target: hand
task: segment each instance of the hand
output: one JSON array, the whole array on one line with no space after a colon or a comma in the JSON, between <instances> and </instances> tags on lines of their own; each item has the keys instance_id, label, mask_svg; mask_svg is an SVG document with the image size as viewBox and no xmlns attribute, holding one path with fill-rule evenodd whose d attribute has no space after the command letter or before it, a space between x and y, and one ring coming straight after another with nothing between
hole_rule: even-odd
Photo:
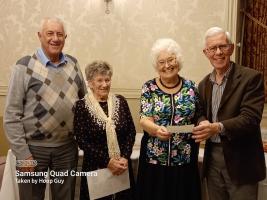
<instances>
[{"instance_id":1,"label":"hand","mask_svg":"<svg viewBox=\"0 0 267 200\"><path fill-rule=\"evenodd\" d=\"M21 172L34 172L34 170L35 166L23 166L21 167L17 167L17 170ZM34 162L26 162L28 161L34 161L34 160L33 156L28 157L30 158L24 159L25 163L21 164L23 165L26 164L26 165Z\"/></svg>"},{"instance_id":2,"label":"hand","mask_svg":"<svg viewBox=\"0 0 267 200\"><path fill-rule=\"evenodd\" d=\"M128 160L126 158L122 157L120 157L119 160L120 161L122 162L124 167L126 167L127 170L128 166Z\"/></svg>"},{"instance_id":3,"label":"hand","mask_svg":"<svg viewBox=\"0 0 267 200\"><path fill-rule=\"evenodd\" d=\"M120 159L111 158L108 164L108 166L107 166L114 176L115 175L121 175L128 167L128 160L122 157L118 158Z\"/></svg>"},{"instance_id":4,"label":"hand","mask_svg":"<svg viewBox=\"0 0 267 200\"><path fill-rule=\"evenodd\" d=\"M162 126L158 126L160 127L156 130L155 136L158 138L163 141L167 141L171 136L171 135L172 134L167 131L166 127Z\"/></svg>"},{"instance_id":5,"label":"hand","mask_svg":"<svg viewBox=\"0 0 267 200\"><path fill-rule=\"evenodd\" d=\"M200 122L199 125L193 128L193 134L192 138L195 139L195 142L201 142L208 139L209 138L214 135L219 133L220 131L220 127L219 123L215 122L216 123L211 123L207 120Z\"/></svg>"}]
</instances>

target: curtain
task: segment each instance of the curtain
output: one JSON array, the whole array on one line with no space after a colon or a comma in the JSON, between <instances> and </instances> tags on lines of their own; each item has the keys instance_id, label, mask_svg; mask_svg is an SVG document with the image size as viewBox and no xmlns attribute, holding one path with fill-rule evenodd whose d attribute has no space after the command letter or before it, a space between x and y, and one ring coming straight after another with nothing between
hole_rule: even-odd
<instances>
[{"instance_id":1,"label":"curtain","mask_svg":"<svg viewBox=\"0 0 267 200\"><path fill-rule=\"evenodd\" d=\"M252 68L259 71L264 75L265 91L265 100L267 103L267 0L246 0L246 4L244 9L240 11L242 11L244 15L243 33L242 60L242 65Z\"/></svg>"}]
</instances>

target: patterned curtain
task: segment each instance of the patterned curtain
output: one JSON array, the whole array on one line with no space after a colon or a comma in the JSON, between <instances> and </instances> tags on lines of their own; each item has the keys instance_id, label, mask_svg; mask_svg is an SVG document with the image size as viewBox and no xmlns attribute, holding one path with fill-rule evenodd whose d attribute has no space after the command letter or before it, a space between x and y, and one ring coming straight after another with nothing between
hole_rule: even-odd
<instances>
[{"instance_id":1,"label":"patterned curtain","mask_svg":"<svg viewBox=\"0 0 267 200\"><path fill-rule=\"evenodd\" d=\"M265 100L267 103L267 0L246 0L245 8L240 11L244 13L243 35L242 58L242 65L258 70L264 74L265 92Z\"/></svg>"}]
</instances>

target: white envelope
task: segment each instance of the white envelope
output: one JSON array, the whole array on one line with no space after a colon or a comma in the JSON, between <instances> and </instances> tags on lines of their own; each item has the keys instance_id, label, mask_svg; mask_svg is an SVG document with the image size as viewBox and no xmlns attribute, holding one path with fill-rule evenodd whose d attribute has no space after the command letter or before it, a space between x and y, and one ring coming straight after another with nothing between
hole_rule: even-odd
<instances>
[{"instance_id":1,"label":"white envelope","mask_svg":"<svg viewBox=\"0 0 267 200\"><path fill-rule=\"evenodd\" d=\"M173 126L168 126L166 127L168 132L173 133L191 133L193 130L194 125L192 123L191 125L187 125L177 126L179 125Z\"/></svg>"},{"instance_id":2,"label":"white envelope","mask_svg":"<svg viewBox=\"0 0 267 200\"><path fill-rule=\"evenodd\" d=\"M87 180L89 192L90 199L92 200L107 196L130 188L129 174L128 169L122 174L118 176L113 175L109 169L105 168L103 169L92 171L97 173L97 176L87 176Z\"/></svg>"}]
</instances>

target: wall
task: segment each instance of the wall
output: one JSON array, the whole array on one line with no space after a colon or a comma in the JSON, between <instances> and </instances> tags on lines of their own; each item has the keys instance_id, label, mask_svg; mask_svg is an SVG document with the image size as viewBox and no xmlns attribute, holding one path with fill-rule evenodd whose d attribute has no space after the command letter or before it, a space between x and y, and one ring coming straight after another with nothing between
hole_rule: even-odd
<instances>
[{"instance_id":1,"label":"wall","mask_svg":"<svg viewBox=\"0 0 267 200\"><path fill-rule=\"evenodd\" d=\"M225 0L193 0L189 1L177 0L113 0L110 6L110 14L105 14L105 7L104 0L59 0L55 1L49 0L44 1L36 0L34 2L27 0L14 0L4 1L2 0L0 4L0 22L1 26L0 39L0 116L3 116L3 110L10 72L13 64L22 56L32 54L39 45L37 33L41 19L46 16L56 16L62 18L66 23L68 37L67 38L64 52L75 56L78 60L83 70L86 64L96 59L102 59L107 61L114 67L114 75L112 85L113 91L123 94L127 98L131 108L138 132L141 131L138 121L139 100L140 88L145 81L155 76L154 70L150 62L150 48L155 40L162 37L170 37L176 40L181 46L183 50L184 60L184 66L181 71L181 75L199 82L211 69L210 65L202 53L202 37L207 29L212 26L221 26L229 29L234 32L232 24L236 21L230 13L236 12L233 5L237 1Z\"/></svg>"},{"instance_id":2,"label":"wall","mask_svg":"<svg viewBox=\"0 0 267 200\"><path fill-rule=\"evenodd\" d=\"M114 67L113 87L118 88L135 88L140 88L144 81L154 76L149 57L150 49L153 43L157 38L164 37L171 37L178 41L184 51L184 67L182 74L198 82L209 69L206 59L202 56L202 36L207 28L214 25L226 26L226 17L227 1L215 0L208 0L204 1L198 0L189 1L175 0L161 1L163 0L134 0L130 1L122 0L113 0L111 7L111 12L109 15L105 14L105 5L103 0L61 0L55 1L49 0L45 1L37 0L31 4L26 0L11 0L9 1L2 1L0 6L0 23L2 26L2 30L0 34L0 45L2 50L0 60L1 70L0 85L7 86L11 66L19 57L30 54L40 45L36 33L39 27L40 21L44 16L54 15L60 17L65 20L67 29L68 36L65 48L65 52L75 56L79 59L82 69L87 63L97 59L104 59L111 63Z\"/></svg>"}]
</instances>

